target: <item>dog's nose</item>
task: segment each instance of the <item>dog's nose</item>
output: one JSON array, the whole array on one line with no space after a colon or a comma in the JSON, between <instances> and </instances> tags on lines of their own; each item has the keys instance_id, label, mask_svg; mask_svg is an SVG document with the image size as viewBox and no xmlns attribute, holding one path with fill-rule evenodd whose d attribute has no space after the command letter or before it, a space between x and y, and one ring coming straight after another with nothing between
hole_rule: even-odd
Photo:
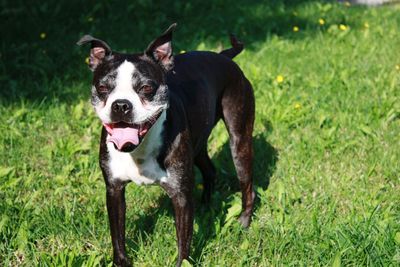
<instances>
[{"instance_id":1,"label":"dog's nose","mask_svg":"<svg viewBox=\"0 0 400 267\"><path fill-rule=\"evenodd\" d=\"M111 107L113 112L117 113L118 114L124 115L128 114L132 112L132 105L130 101L123 99L118 99L113 102Z\"/></svg>"}]
</instances>

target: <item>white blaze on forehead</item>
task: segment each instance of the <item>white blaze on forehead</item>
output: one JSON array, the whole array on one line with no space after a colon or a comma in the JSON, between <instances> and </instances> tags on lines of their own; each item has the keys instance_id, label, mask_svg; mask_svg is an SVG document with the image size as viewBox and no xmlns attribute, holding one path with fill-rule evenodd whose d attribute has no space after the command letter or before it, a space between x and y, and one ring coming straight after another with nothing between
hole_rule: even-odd
<instances>
[{"instance_id":1,"label":"white blaze on forehead","mask_svg":"<svg viewBox=\"0 0 400 267\"><path fill-rule=\"evenodd\" d=\"M125 90L132 90L132 80L133 72L135 71L135 67L131 62L125 61L117 68L116 88L114 89Z\"/></svg>"}]
</instances>

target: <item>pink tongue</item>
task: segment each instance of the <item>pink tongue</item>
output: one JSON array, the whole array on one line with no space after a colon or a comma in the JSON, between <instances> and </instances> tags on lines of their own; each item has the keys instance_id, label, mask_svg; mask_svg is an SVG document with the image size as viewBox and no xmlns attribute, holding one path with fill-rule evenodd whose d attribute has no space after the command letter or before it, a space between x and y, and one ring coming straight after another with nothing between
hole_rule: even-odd
<instances>
[{"instance_id":1,"label":"pink tongue","mask_svg":"<svg viewBox=\"0 0 400 267\"><path fill-rule=\"evenodd\" d=\"M133 126L129 125L114 125L114 127L110 127L110 125L104 125L109 135L106 141L114 143L118 149L119 150L121 150L126 144L131 143L135 145L139 145L139 130Z\"/></svg>"}]
</instances>

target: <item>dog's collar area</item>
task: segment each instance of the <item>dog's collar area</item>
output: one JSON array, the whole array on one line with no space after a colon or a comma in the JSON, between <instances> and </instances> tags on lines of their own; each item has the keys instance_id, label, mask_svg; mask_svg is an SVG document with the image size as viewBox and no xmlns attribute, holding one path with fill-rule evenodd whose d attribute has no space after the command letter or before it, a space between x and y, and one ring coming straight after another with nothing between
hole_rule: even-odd
<instances>
[{"instance_id":1,"label":"dog's collar area","mask_svg":"<svg viewBox=\"0 0 400 267\"><path fill-rule=\"evenodd\" d=\"M109 123L102 123L108 134L107 138L107 142L112 142L117 150L124 152L131 152L139 145L151 128L157 121L164 110L160 110L157 114L149 119L143 123L139 124L135 124L123 122Z\"/></svg>"}]
</instances>

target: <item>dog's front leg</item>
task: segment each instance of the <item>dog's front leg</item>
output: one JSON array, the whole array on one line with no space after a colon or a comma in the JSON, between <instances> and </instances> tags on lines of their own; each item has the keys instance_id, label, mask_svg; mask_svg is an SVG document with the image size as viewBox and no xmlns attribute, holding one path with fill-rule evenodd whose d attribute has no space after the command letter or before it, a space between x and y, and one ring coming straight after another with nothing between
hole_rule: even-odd
<instances>
[{"instance_id":1,"label":"dog's front leg","mask_svg":"<svg viewBox=\"0 0 400 267\"><path fill-rule=\"evenodd\" d=\"M194 217L192 196L183 192L171 198L173 203L175 212L175 224L177 237L178 249L178 257L177 266L181 266L183 259L188 259L190 250L190 246L193 233L193 217Z\"/></svg>"},{"instance_id":2,"label":"dog's front leg","mask_svg":"<svg viewBox=\"0 0 400 267\"><path fill-rule=\"evenodd\" d=\"M164 184L163 187L171 198L174 207L175 217L175 223L177 239L178 249L178 257L177 266L181 266L183 260L188 259L190 250L190 246L192 238L193 232L193 228L194 210L191 183L187 183L184 188L180 187L177 189Z\"/></svg>"},{"instance_id":3,"label":"dog's front leg","mask_svg":"<svg viewBox=\"0 0 400 267\"><path fill-rule=\"evenodd\" d=\"M126 255L125 246L125 215L126 211L125 194L125 184L120 181L115 181L106 184L107 190L106 196L107 208L109 219L110 228L112 240L113 250L113 261L115 266L131 266L130 262Z\"/></svg>"}]
</instances>

